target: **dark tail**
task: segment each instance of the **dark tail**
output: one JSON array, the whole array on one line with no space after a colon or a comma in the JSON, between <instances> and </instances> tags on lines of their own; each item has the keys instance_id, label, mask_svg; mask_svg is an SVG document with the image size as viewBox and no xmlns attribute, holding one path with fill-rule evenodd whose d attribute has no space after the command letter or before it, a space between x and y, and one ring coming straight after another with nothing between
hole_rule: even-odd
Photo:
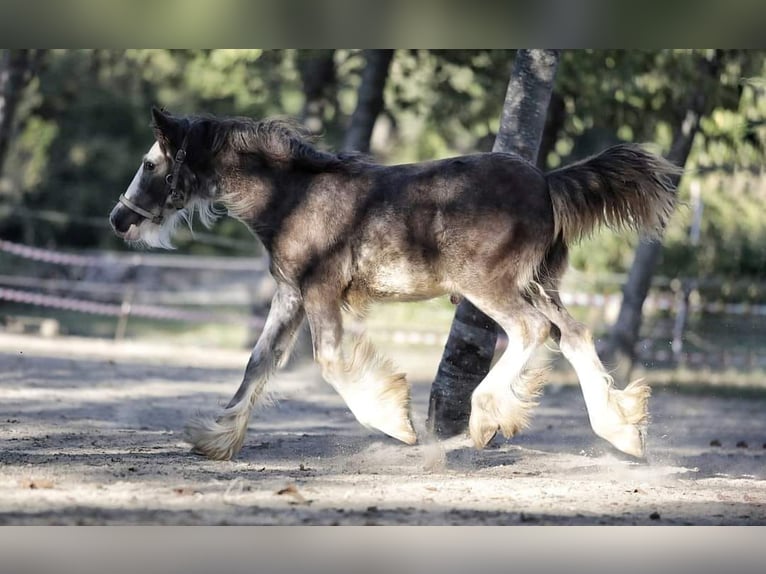
<instances>
[{"instance_id":1,"label":"dark tail","mask_svg":"<svg viewBox=\"0 0 766 574\"><path fill-rule=\"evenodd\" d=\"M560 231L567 245L589 235L602 225L618 231L633 230L655 239L661 235L672 213L676 198L676 185L682 170L661 157L648 152L635 144L618 144L593 157L547 173L546 178L553 203L556 237Z\"/></svg>"}]
</instances>

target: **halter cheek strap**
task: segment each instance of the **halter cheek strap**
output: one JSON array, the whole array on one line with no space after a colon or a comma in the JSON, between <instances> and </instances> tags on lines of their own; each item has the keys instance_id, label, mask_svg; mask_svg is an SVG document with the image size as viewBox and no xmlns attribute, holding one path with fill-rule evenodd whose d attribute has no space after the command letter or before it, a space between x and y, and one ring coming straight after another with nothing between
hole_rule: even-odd
<instances>
[{"instance_id":1,"label":"halter cheek strap","mask_svg":"<svg viewBox=\"0 0 766 574\"><path fill-rule=\"evenodd\" d=\"M164 220L162 213L153 213L142 208L129 200L124 193L119 196L119 202L121 203L131 210L155 224L161 224Z\"/></svg>"},{"instance_id":2,"label":"halter cheek strap","mask_svg":"<svg viewBox=\"0 0 766 574\"><path fill-rule=\"evenodd\" d=\"M182 165L186 158L186 149L188 141L188 131L182 142L181 146L176 153L172 172L166 178L167 194L164 201L169 197L173 206L177 209L181 209L185 203L185 195L182 191L177 189L180 170ZM159 206L159 212L149 211L137 205L127 198L124 193L119 196L119 202L134 212L155 224L161 224L164 220L164 216L162 212L164 203Z\"/></svg>"}]
</instances>

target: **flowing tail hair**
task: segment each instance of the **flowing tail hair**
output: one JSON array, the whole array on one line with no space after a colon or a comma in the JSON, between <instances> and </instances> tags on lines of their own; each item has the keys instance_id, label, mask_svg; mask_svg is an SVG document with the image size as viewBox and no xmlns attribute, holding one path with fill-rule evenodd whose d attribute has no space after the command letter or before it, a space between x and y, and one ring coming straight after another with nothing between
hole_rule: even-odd
<instances>
[{"instance_id":1,"label":"flowing tail hair","mask_svg":"<svg viewBox=\"0 0 766 574\"><path fill-rule=\"evenodd\" d=\"M676 186L682 170L659 156L651 153L634 144L621 144L608 148L598 155L545 174L553 204L555 227L555 237L562 235L565 242L570 244L590 235L600 226L606 226L616 231L631 230L638 232L649 238L660 237L672 213L676 199Z\"/></svg>"}]
</instances>

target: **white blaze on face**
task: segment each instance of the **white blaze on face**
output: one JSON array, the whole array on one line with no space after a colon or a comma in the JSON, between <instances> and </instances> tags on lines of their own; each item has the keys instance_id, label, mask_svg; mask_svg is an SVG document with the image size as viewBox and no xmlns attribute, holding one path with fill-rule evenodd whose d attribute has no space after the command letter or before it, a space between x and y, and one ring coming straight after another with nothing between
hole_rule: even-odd
<instances>
[{"instance_id":1,"label":"white blaze on face","mask_svg":"<svg viewBox=\"0 0 766 574\"><path fill-rule=\"evenodd\" d=\"M143 170L143 161L141 165L132 179L125 193L125 195L128 199L133 200L137 194L140 181Z\"/></svg>"},{"instance_id":2,"label":"white blaze on face","mask_svg":"<svg viewBox=\"0 0 766 574\"><path fill-rule=\"evenodd\" d=\"M129 200L133 201L137 196L140 190L140 183L143 172L144 161L152 161L155 165L159 166L164 159L159 143L155 142L147 153L127 189L125 195Z\"/></svg>"}]
</instances>

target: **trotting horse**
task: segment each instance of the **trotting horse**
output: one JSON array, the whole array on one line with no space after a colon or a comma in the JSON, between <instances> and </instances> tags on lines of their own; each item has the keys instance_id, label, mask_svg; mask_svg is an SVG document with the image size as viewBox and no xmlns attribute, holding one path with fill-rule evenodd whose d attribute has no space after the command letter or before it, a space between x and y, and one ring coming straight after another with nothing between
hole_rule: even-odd
<instances>
[{"instance_id":1,"label":"trotting horse","mask_svg":"<svg viewBox=\"0 0 766 574\"><path fill-rule=\"evenodd\" d=\"M156 108L152 110L155 142L109 217L113 230L127 241L168 248L176 225L198 211L204 224L214 221L216 204L247 225L264 244L277 287L265 325L244 372L243 382L217 418L197 418L188 423L187 438L196 451L214 459L231 459L242 447L251 412L272 373L286 362L304 316L309 320L315 358L327 382L337 390L359 422L411 445L417 441L410 417L409 383L366 339L358 340L349 354L342 348L342 309L362 314L369 303L382 300L413 301L449 294L463 295L494 320L507 332L509 346L472 395L469 431L474 444L481 449L499 431L510 437L524 427L543 383L522 373L534 350L552 335L578 376L593 431L626 454L643 457L649 387L637 382L618 390L598 358L589 330L570 316L558 296L558 286L567 264L568 246L603 224L617 230L636 230L652 238L660 235L673 211L676 195L673 178L679 169L636 145L618 144L589 159L546 173L514 154L484 153L408 165L382 166L358 156L330 153L317 149L286 122L240 118L176 117Z\"/></svg>"}]
</instances>

